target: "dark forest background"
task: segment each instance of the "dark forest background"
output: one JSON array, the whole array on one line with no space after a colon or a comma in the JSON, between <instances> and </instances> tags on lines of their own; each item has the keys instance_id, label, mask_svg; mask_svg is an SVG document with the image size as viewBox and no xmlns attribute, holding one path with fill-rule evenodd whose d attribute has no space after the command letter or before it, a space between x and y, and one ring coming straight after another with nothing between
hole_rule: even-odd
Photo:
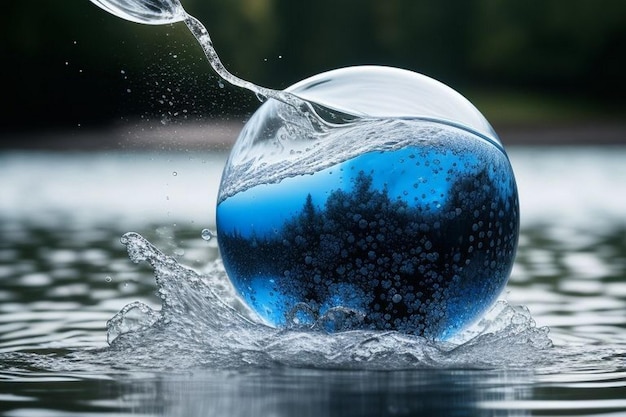
<instances>
[{"instance_id":1,"label":"dark forest background","mask_svg":"<svg viewBox=\"0 0 626 417\"><path fill-rule=\"evenodd\" d=\"M587 118L620 120L625 113L626 79L624 72L624 54L626 50L626 1L620 0L589 1L534 0L520 1L478 0L353 0L304 2L291 0L182 0L187 10L205 23L225 64L233 73L266 87L283 88L310 75L342 66L372 64L396 66L421 72L446 83L473 100L494 124L546 123ZM3 108L0 118L2 132L98 127L142 118L169 121L237 118L250 114L259 104L253 95L220 84L184 24L159 27L138 25L113 17L85 0L4 1L2 32Z\"/></svg>"}]
</instances>

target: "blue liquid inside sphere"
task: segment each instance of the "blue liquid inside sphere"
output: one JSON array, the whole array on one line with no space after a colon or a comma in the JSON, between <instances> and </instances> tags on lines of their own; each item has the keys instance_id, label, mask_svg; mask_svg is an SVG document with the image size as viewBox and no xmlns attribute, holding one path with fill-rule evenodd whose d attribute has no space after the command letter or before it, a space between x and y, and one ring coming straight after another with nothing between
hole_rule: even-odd
<instances>
[{"instance_id":1,"label":"blue liquid inside sphere","mask_svg":"<svg viewBox=\"0 0 626 417\"><path fill-rule=\"evenodd\" d=\"M237 291L252 309L271 325L284 326L295 320L302 324L313 324L319 317L338 309L353 312L359 320L346 320L339 328L394 330L439 339L449 338L478 318L494 303L508 280L516 251L519 225L517 190L510 162L491 130L487 135L450 120L434 120L430 116L372 117L335 128L318 138L288 126L293 113L284 112L283 104L271 101L263 105L245 127L225 169L217 209L218 242L226 270ZM331 322L327 330L339 329ZM315 88L315 81L304 88Z\"/></svg>"}]
</instances>

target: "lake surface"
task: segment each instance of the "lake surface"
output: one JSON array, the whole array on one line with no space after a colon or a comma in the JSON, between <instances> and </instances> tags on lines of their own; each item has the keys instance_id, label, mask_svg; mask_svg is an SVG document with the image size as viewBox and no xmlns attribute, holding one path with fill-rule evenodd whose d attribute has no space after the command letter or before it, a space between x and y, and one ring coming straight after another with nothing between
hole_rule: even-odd
<instances>
[{"instance_id":1,"label":"lake surface","mask_svg":"<svg viewBox=\"0 0 626 417\"><path fill-rule=\"evenodd\" d=\"M489 329L456 345L436 346L391 334L351 335L340 338L294 332L274 332L245 324L234 330L204 321L201 307L174 302L194 295L179 276L196 277L182 266L190 267L216 286L217 297L235 306L222 282L216 242L201 239L202 228L213 228L219 178L227 154L194 152L91 152L87 153L1 152L0 161L0 415L7 416L293 416L531 415L626 416L626 147L610 147L510 147L508 151L518 181L522 221L520 244L513 274ZM123 334L108 348L106 324L121 308L138 300L156 311L168 303L178 307L158 329L142 327L148 314L117 328ZM137 232L166 255L154 255L161 264L133 263L119 238L128 231ZM161 282L157 288L154 269Z\"/></svg>"}]
</instances>

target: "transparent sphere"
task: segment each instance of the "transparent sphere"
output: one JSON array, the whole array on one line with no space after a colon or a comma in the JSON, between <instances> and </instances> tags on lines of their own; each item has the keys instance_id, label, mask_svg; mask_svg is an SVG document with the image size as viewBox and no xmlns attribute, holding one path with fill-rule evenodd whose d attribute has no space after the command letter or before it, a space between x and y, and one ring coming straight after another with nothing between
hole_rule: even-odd
<instances>
[{"instance_id":1,"label":"transparent sphere","mask_svg":"<svg viewBox=\"0 0 626 417\"><path fill-rule=\"evenodd\" d=\"M420 74L386 67L351 67L317 75L290 87L287 91L313 103L327 122L334 122L320 131L311 115L272 99L263 104L246 124L231 153L223 173L217 208L218 243L227 273L243 300L271 325L317 325L323 317L349 313L351 320L326 326L327 330L360 328L399 331L437 339L449 338L481 316L494 303L509 278L517 245L519 222L518 196L514 176L507 156L491 126L472 104L449 87ZM348 123L341 122L349 114L359 117Z\"/></svg>"}]
</instances>

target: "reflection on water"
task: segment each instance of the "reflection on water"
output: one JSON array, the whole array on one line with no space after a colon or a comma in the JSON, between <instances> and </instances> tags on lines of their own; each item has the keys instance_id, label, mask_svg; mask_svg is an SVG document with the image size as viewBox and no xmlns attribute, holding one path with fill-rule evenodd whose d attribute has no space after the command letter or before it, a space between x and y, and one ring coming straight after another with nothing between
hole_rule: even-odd
<instances>
[{"instance_id":1,"label":"reflection on water","mask_svg":"<svg viewBox=\"0 0 626 417\"><path fill-rule=\"evenodd\" d=\"M373 375L364 373L324 371L303 371L278 370L269 374L209 375L199 375L158 381L148 385L131 383L128 387L131 392L138 392L137 398L147 406L145 410L151 414L189 416L209 415L250 416L254 415L289 416L316 416L411 415L446 415L465 414L483 401L526 400L531 395L527 388L528 378L523 371L503 372L496 371L480 375L472 371L442 372L435 370L421 373L409 372L382 373ZM495 393L490 392L489 386L499 385L506 382L510 390ZM161 400L154 401L157 393L161 396Z\"/></svg>"},{"instance_id":2,"label":"reflection on water","mask_svg":"<svg viewBox=\"0 0 626 417\"><path fill-rule=\"evenodd\" d=\"M626 149L511 149L511 160L518 179L522 219L521 245L506 296L509 303L526 305L539 326L549 326L554 347L540 360L516 364L512 358L506 366L439 367L394 372L323 370L266 363L264 367L221 370L188 362L187 367L157 367L148 362L132 369L118 356L107 363L99 352L87 353L88 348L106 348L106 321L125 305L138 300L156 309L161 306L150 267L131 263L118 238L129 230L137 230L168 255L204 273L217 255L215 241L203 241L199 231L212 225L217 182L224 159L222 155L152 154L0 154L2 193L0 207L0 413L7 416L68 415L405 415L618 415L626 412L626 200ZM483 356L493 355L501 345L484 346ZM165 364L172 350L159 352ZM170 363L182 365L184 358L171 358Z\"/></svg>"},{"instance_id":3,"label":"reflection on water","mask_svg":"<svg viewBox=\"0 0 626 417\"><path fill-rule=\"evenodd\" d=\"M355 416L459 415L480 414L480 408L501 410L509 404L504 414L520 416L530 415L529 411L514 408L516 403L530 400L533 396L532 375L529 371L473 371L469 370L447 371L436 370L368 373L360 372L275 369L275 370L232 373L200 371L189 375L167 375L109 380L88 379L80 380L56 376L54 382L32 380L6 383L5 387L13 393L4 404L17 410L27 404L34 409L58 411L58 415L105 415L110 412L119 415L208 416ZM81 401L67 402L70 395ZM9 415L27 415L16 411Z\"/></svg>"}]
</instances>

